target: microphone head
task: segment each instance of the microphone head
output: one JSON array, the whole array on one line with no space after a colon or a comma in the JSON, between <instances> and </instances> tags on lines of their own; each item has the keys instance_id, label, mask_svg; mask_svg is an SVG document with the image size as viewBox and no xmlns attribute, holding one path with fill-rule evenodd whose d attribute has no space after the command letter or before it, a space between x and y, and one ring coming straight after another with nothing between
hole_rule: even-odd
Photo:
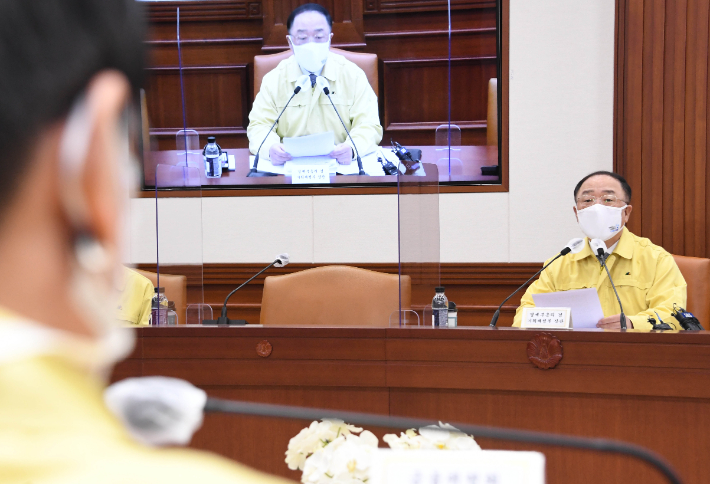
<instances>
[{"instance_id":1,"label":"microphone head","mask_svg":"<svg viewBox=\"0 0 710 484\"><path fill-rule=\"evenodd\" d=\"M598 256L602 256L607 252L607 248L605 243L600 239L594 239L590 240L590 246L594 254Z\"/></svg>"},{"instance_id":2,"label":"microphone head","mask_svg":"<svg viewBox=\"0 0 710 484\"><path fill-rule=\"evenodd\" d=\"M570 240L566 246L565 249L570 249L565 253L571 253L575 254L580 252L584 247L584 239L580 238L577 238Z\"/></svg>"},{"instance_id":3,"label":"microphone head","mask_svg":"<svg viewBox=\"0 0 710 484\"><path fill-rule=\"evenodd\" d=\"M287 253L283 253L278 256L277 255L276 261L274 265L276 267L285 267L289 262L289 256Z\"/></svg>"},{"instance_id":4,"label":"microphone head","mask_svg":"<svg viewBox=\"0 0 710 484\"><path fill-rule=\"evenodd\" d=\"M294 92L296 94L302 89L308 85L310 81L310 79L308 75L303 75L298 78L296 82L296 86Z\"/></svg>"},{"instance_id":5,"label":"microphone head","mask_svg":"<svg viewBox=\"0 0 710 484\"><path fill-rule=\"evenodd\" d=\"M327 80L322 76L318 76L316 79L316 83L318 87L322 90L328 95L329 93L329 84Z\"/></svg>"}]
</instances>

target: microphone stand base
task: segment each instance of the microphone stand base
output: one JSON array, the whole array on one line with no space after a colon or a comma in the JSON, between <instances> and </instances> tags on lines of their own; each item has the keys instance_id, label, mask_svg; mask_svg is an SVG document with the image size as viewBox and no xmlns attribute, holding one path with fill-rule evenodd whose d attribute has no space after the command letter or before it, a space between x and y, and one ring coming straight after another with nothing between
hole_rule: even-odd
<instances>
[{"instance_id":1,"label":"microphone stand base","mask_svg":"<svg viewBox=\"0 0 710 484\"><path fill-rule=\"evenodd\" d=\"M277 176L279 175L275 173L265 172L259 172L252 168L249 172L248 171L247 177L270 177Z\"/></svg>"},{"instance_id":2,"label":"microphone stand base","mask_svg":"<svg viewBox=\"0 0 710 484\"><path fill-rule=\"evenodd\" d=\"M221 318L221 317L216 320L203 320L201 325L222 326L234 326L247 325L247 320L233 320L226 318Z\"/></svg>"}]
</instances>

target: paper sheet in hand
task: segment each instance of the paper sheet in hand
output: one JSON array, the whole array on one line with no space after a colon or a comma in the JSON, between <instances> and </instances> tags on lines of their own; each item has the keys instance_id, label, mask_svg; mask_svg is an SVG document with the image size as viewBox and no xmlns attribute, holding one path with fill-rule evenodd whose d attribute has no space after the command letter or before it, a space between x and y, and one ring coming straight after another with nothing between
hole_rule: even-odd
<instances>
[{"instance_id":1,"label":"paper sheet in hand","mask_svg":"<svg viewBox=\"0 0 710 484\"><path fill-rule=\"evenodd\" d=\"M587 328L595 328L598 321L604 317L599 298L596 289L592 288L549 293L533 294L533 299L536 307L542 308L547 307L571 307L572 323L574 329Z\"/></svg>"},{"instance_id":2,"label":"paper sheet in hand","mask_svg":"<svg viewBox=\"0 0 710 484\"><path fill-rule=\"evenodd\" d=\"M298 157L317 156L326 155L330 153L335 149L334 139L334 132L330 131L322 133L292 138L283 138L284 150L294 158Z\"/></svg>"}]
</instances>

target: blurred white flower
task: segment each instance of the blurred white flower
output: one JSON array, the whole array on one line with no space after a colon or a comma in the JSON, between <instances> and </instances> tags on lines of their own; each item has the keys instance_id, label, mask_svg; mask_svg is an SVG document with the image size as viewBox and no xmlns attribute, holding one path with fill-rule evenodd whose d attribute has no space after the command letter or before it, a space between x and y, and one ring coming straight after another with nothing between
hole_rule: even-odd
<instances>
[{"instance_id":1,"label":"blurred white flower","mask_svg":"<svg viewBox=\"0 0 710 484\"><path fill-rule=\"evenodd\" d=\"M439 422L439 426L434 425L420 428L418 434L414 429L410 429L403 433L398 437L394 434L387 434L382 439L393 449L452 450L481 450L479 445L475 441L473 437L463 433L451 425Z\"/></svg>"},{"instance_id":2,"label":"blurred white flower","mask_svg":"<svg viewBox=\"0 0 710 484\"><path fill-rule=\"evenodd\" d=\"M342 420L334 419L324 419L320 422L316 421L312 422L309 427L305 428L289 441L289 443L285 461L291 470L304 470L304 466L307 458L318 450L327 446L341 436L345 436L354 433L362 432L362 428L346 424Z\"/></svg>"},{"instance_id":3,"label":"blurred white flower","mask_svg":"<svg viewBox=\"0 0 710 484\"><path fill-rule=\"evenodd\" d=\"M361 435L347 434L336 439L328 445L318 450L306 460L301 481L305 484L360 484L368 480L373 453L377 450L378 438L368 431L363 431Z\"/></svg>"}]
</instances>

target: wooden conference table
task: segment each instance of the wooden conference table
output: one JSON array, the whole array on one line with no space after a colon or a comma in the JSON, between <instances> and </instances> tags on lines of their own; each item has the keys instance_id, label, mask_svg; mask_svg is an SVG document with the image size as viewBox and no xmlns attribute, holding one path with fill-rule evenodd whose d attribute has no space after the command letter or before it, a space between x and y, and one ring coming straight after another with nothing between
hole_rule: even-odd
<instances>
[{"instance_id":1,"label":"wooden conference table","mask_svg":"<svg viewBox=\"0 0 710 484\"><path fill-rule=\"evenodd\" d=\"M462 161L452 160L450 175L449 172L448 151L437 151L437 146L411 146L422 150L422 163L437 164L439 175L439 182L469 182L492 183L498 182L498 177L481 175L481 166L498 165L498 150L496 146L460 146L461 152L452 152L452 157L457 157ZM172 177L168 175L161 175L158 186L198 186L216 188L225 188L231 186L280 185L291 184L290 177L283 176L250 178L246 176L249 170L249 150L245 148L225 150L230 154L235 156L235 171L223 171L222 177L214 179L205 178L204 169L194 171L201 179L186 184L181 177ZM155 174L157 165L176 165L185 163L185 157L178 157L176 151L155 151L144 153L144 178L146 187L155 187ZM331 185L354 185L396 182L396 176L377 176L340 175L331 177ZM201 155L197 155L193 158L197 162L201 161Z\"/></svg>"},{"instance_id":2,"label":"wooden conference table","mask_svg":"<svg viewBox=\"0 0 710 484\"><path fill-rule=\"evenodd\" d=\"M684 333L628 333L589 331L550 331L478 328L439 329L425 328L291 328L253 327L229 328L176 327L138 329L137 347L131 357L117 366L113 379L144 375L163 375L187 379L214 397L405 416L579 435L619 439L652 448L671 462L687 484L706 483L710 480L710 332ZM208 414L191 446L211 450L262 470L300 480L300 473L289 471L283 460L288 441L310 422L240 416ZM537 447L478 438L483 449L538 449L546 454L548 483L665 483L657 472L631 458L549 447ZM528 356L531 340L544 344L543 332L560 341L563 356L555 368L539 369ZM383 433L399 429L371 429L381 440Z\"/></svg>"}]
</instances>

